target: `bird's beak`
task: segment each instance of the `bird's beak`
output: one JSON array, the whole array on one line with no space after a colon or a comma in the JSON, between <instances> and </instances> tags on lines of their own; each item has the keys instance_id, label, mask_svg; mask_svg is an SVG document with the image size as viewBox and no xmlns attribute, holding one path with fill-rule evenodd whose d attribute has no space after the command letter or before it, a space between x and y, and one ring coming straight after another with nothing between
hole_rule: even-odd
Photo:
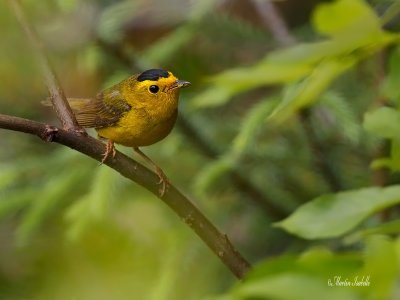
<instances>
[{"instance_id":1,"label":"bird's beak","mask_svg":"<svg viewBox=\"0 0 400 300\"><path fill-rule=\"evenodd\" d=\"M176 80L170 87L169 89L181 88L189 86L191 83L187 81L183 80Z\"/></svg>"}]
</instances>

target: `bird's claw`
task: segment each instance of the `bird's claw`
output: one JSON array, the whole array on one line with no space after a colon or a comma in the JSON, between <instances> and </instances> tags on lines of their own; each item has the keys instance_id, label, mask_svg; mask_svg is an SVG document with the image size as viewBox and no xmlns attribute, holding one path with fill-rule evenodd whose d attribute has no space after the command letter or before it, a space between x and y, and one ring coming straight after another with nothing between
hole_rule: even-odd
<instances>
[{"instance_id":1,"label":"bird's claw","mask_svg":"<svg viewBox=\"0 0 400 300\"><path fill-rule=\"evenodd\" d=\"M145 154L137 147L133 147L134 151L139 154L142 158L155 168L155 171L157 175L159 178L159 180L157 184L161 184L160 188L159 189L159 193L160 197L162 197L168 189L169 185L169 180L167 177L158 165L156 164Z\"/></svg>"},{"instance_id":2,"label":"bird's claw","mask_svg":"<svg viewBox=\"0 0 400 300\"><path fill-rule=\"evenodd\" d=\"M156 168L156 173L159 178L159 181L156 183L161 185L159 189L160 198L161 197L162 197L168 189L170 183L169 180L162 170L160 168Z\"/></svg>"},{"instance_id":3,"label":"bird's claw","mask_svg":"<svg viewBox=\"0 0 400 300\"><path fill-rule=\"evenodd\" d=\"M103 157L101 161L100 165L104 163L104 162L109 156L111 152L112 154L112 158L114 158L116 154L116 150L114 144L114 142L110 140L108 140L106 146L106 151L103 153Z\"/></svg>"}]
</instances>

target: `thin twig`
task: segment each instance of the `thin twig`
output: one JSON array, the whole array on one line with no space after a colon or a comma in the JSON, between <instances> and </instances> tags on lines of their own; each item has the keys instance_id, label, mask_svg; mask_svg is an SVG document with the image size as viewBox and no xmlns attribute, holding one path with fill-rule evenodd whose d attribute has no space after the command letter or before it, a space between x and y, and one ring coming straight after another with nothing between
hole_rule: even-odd
<instances>
[{"instance_id":1,"label":"thin twig","mask_svg":"<svg viewBox=\"0 0 400 300\"><path fill-rule=\"evenodd\" d=\"M300 123L302 124L306 137L308 143L310 148L314 154L314 164L316 169L320 171L321 174L329 186L332 192L337 192L343 189L343 185L340 179L336 174L330 163L330 160L325 153L325 148L323 144L319 140L311 123L310 116L311 110L304 109L299 113L300 119Z\"/></svg>"},{"instance_id":2,"label":"thin twig","mask_svg":"<svg viewBox=\"0 0 400 300\"><path fill-rule=\"evenodd\" d=\"M205 242L208 246L230 270L237 278L241 279L250 270L250 265L242 255L235 249L226 235L219 232L217 228L202 214L194 204L179 191L176 187L171 184L163 197L159 197L159 179L157 175L142 165L117 150L115 158L110 157L105 160L104 164L115 170L125 177L133 181L142 186L162 200L166 204ZM41 123L30 120L0 114L0 128L22 132L38 136L43 140L49 142L55 142L69 147L98 161L102 161L104 150L104 144L98 140L89 136L78 135L73 132L64 130Z\"/></svg>"},{"instance_id":3,"label":"thin twig","mask_svg":"<svg viewBox=\"0 0 400 300\"><path fill-rule=\"evenodd\" d=\"M32 25L29 21L19 1L20 0L8 0L9 3L17 19L31 43L37 55L49 93L51 101L59 119L62 123L63 129L84 133L84 129L80 127L69 105L62 88L61 87L58 79L51 65L43 45Z\"/></svg>"},{"instance_id":4,"label":"thin twig","mask_svg":"<svg viewBox=\"0 0 400 300\"><path fill-rule=\"evenodd\" d=\"M294 37L290 32L284 20L279 13L272 2L269 0L252 0L260 15L264 24L269 30L276 41L283 46L288 46L292 45L297 41Z\"/></svg>"},{"instance_id":5,"label":"thin twig","mask_svg":"<svg viewBox=\"0 0 400 300\"><path fill-rule=\"evenodd\" d=\"M398 19L400 15L400 3L397 1L395 1L386 9L381 18L381 24L386 27L390 26L390 23L397 19L397 23L398 23Z\"/></svg>"}]
</instances>

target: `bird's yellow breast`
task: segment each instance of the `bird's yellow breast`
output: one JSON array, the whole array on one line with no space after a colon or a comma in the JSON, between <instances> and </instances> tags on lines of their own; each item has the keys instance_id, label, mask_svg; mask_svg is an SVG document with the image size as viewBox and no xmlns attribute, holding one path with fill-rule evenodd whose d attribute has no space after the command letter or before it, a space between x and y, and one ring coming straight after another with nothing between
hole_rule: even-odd
<instances>
[{"instance_id":1,"label":"bird's yellow breast","mask_svg":"<svg viewBox=\"0 0 400 300\"><path fill-rule=\"evenodd\" d=\"M129 99L134 94L129 90L121 90L122 94L128 99L132 106L131 110L124 114L115 125L108 127L100 128L96 129L99 135L104 138L110 139L116 143L131 147L137 147L151 145L161 140L169 134L175 123L177 116L177 110L179 94L179 89L167 92L162 92L156 97L152 98L138 99Z\"/></svg>"},{"instance_id":2,"label":"bird's yellow breast","mask_svg":"<svg viewBox=\"0 0 400 300\"><path fill-rule=\"evenodd\" d=\"M166 116L155 118L143 111L132 110L124 115L115 126L96 129L99 135L100 136L111 140L118 144L131 147L139 147L153 144L165 138L171 131L175 123L177 116L177 109L175 106L175 110L168 116Z\"/></svg>"}]
</instances>

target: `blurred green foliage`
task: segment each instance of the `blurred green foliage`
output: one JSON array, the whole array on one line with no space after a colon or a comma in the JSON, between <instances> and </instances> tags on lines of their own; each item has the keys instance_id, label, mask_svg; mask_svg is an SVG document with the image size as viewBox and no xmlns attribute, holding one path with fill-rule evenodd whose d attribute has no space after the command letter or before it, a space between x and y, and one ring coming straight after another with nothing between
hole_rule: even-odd
<instances>
[{"instance_id":1,"label":"blurred green foliage","mask_svg":"<svg viewBox=\"0 0 400 300\"><path fill-rule=\"evenodd\" d=\"M400 121L400 89L399 4L395 1L338 0L317 4L305 23L292 24L291 33L298 42L283 49L270 35L252 1L105 1L39 1L25 0L23 4L42 37L68 96L88 97L131 74L152 67L161 67L194 84L181 95L180 116L177 127L169 137L144 151L161 165L173 182L188 195L255 265L245 281L236 283L234 278L190 230L154 197L109 169L73 151L18 133L2 131L0 142L0 299L310 299L310 294L316 299L398 299L400 294L397 283L400 269L399 217ZM38 104L47 96L32 50L6 4L3 0L0 4L0 112L55 123L54 113ZM295 0L285 4L276 3L286 16L292 8L297 15ZM370 281L369 286L336 286L346 281ZM133 156L132 150L120 147L121 151Z\"/></svg>"}]
</instances>

